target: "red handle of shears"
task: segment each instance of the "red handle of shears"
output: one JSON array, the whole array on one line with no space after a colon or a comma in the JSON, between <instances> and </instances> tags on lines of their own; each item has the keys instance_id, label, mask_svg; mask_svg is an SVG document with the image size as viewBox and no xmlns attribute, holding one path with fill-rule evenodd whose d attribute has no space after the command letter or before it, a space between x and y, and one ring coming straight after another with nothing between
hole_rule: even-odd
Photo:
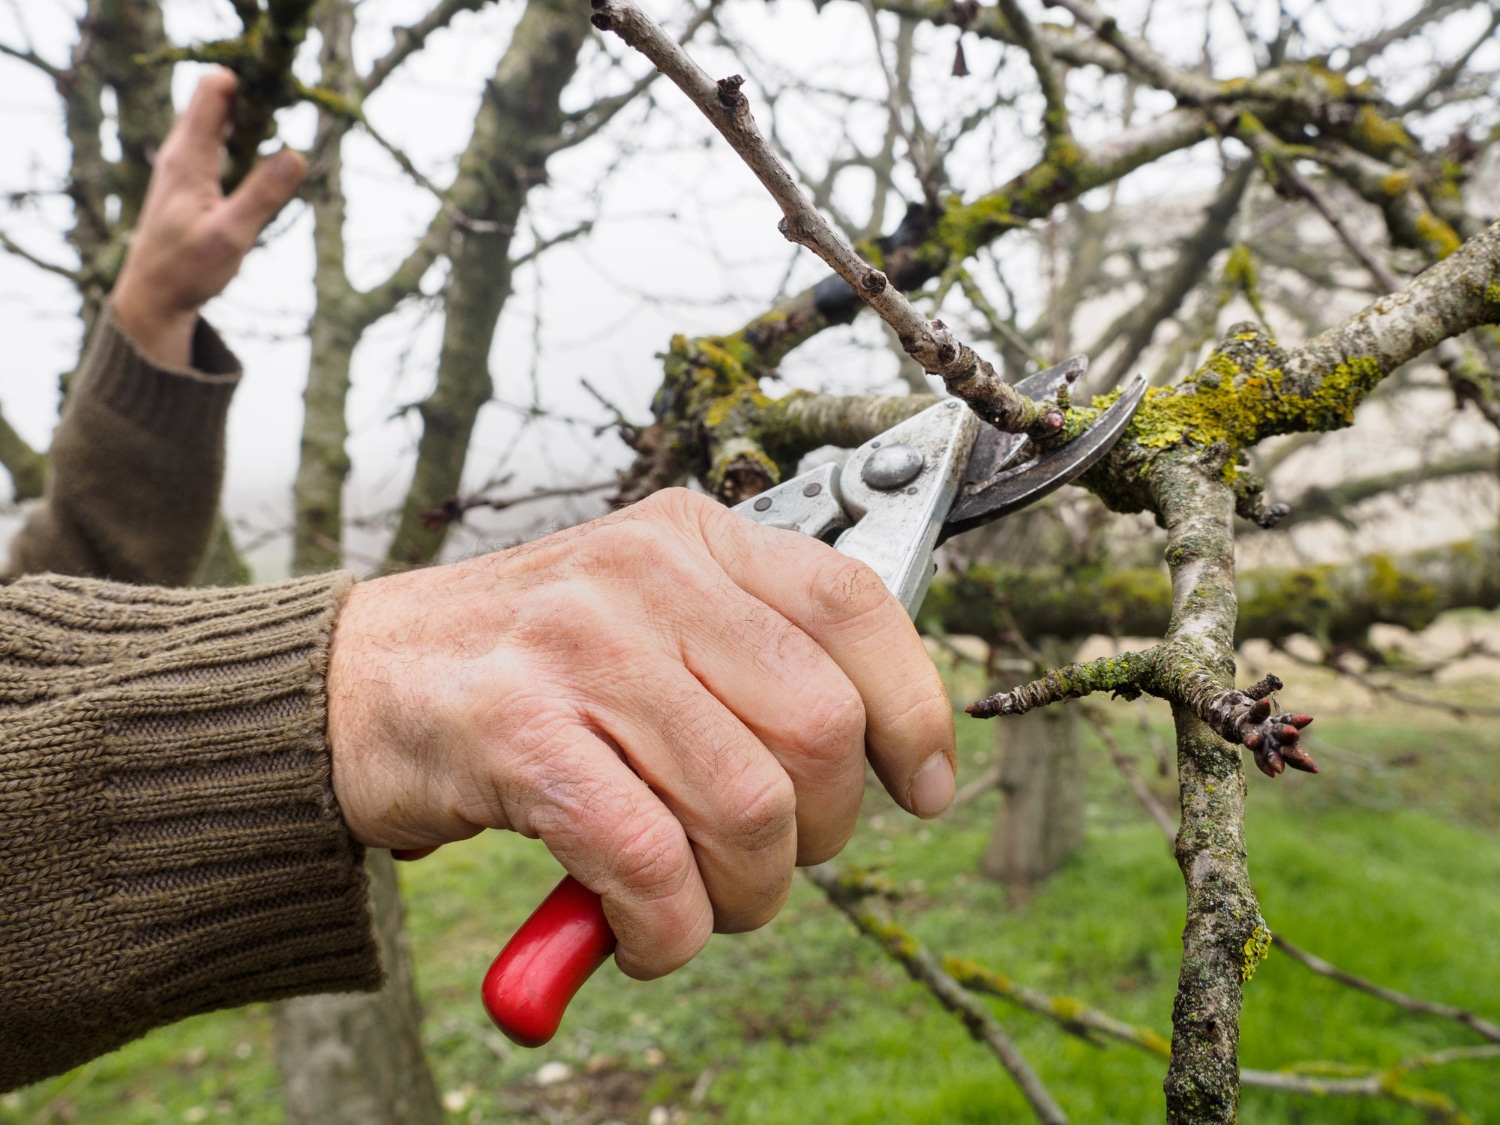
<instances>
[{"instance_id":1,"label":"red handle of shears","mask_svg":"<svg viewBox=\"0 0 1500 1125\"><path fill-rule=\"evenodd\" d=\"M572 996L616 949L616 939L605 917L601 897L566 875L520 927L492 963L480 988L483 1005L495 1025L512 1041L523 1047L538 1047L553 1039ZM432 853L436 848L392 849L397 860L416 860Z\"/></svg>"},{"instance_id":2,"label":"red handle of shears","mask_svg":"<svg viewBox=\"0 0 1500 1125\"><path fill-rule=\"evenodd\" d=\"M482 1002L491 1019L508 1038L524 1047L539 1047L554 1037L570 999L615 950L616 939L605 917L602 899L570 876L565 877L514 934L491 965L482 984Z\"/></svg>"}]
</instances>

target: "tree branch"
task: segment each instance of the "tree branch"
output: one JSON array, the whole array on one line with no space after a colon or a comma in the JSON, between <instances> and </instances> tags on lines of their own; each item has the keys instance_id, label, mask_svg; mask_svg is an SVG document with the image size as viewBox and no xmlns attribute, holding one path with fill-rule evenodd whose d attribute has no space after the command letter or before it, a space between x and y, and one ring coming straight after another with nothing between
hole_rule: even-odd
<instances>
[{"instance_id":1,"label":"tree branch","mask_svg":"<svg viewBox=\"0 0 1500 1125\"><path fill-rule=\"evenodd\" d=\"M971 996L930 951L868 903L871 891L857 879L845 878L828 863L803 869L805 874L865 934L879 941L890 956L897 960L912 978L926 987L943 1005L961 1019L972 1037L989 1048L1016 1082L1039 1120L1047 1125L1066 1125L1068 1119L987 1007Z\"/></svg>"},{"instance_id":2,"label":"tree branch","mask_svg":"<svg viewBox=\"0 0 1500 1125\"><path fill-rule=\"evenodd\" d=\"M1046 106L1043 116L1043 127L1049 149L1056 141L1071 138L1064 82L1056 66L1052 53L1016 0L999 0L999 7L1017 41L1027 54L1037 78Z\"/></svg>"},{"instance_id":3,"label":"tree branch","mask_svg":"<svg viewBox=\"0 0 1500 1125\"><path fill-rule=\"evenodd\" d=\"M1420 632L1447 610L1462 608L1493 609L1500 605L1500 538L1494 530L1476 538L1397 555L1373 554L1347 563L1239 570L1236 575L1237 604L1234 644L1257 638L1276 642L1295 635L1316 636L1336 645L1364 639L1372 625L1383 622ZM1122 636L1163 636L1168 627L1173 595L1167 574L1156 568L1028 564L1025 568L973 563L962 574L938 573L917 620L922 631L935 635L971 633L994 645L1015 628L1025 635L1079 639L1103 631ZM1113 684L1103 683L1097 690L1114 690Z\"/></svg>"},{"instance_id":4,"label":"tree branch","mask_svg":"<svg viewBox=\"0 0 1500 1125\"><path fill-rule=\"evenodd\" d=\"M58 67L48 62L32 50L22 50L0 42L0 53L32 66L44 74L55 83L59 83L65 80L69 73L66 69Z\"/></svg>"},{"instance_id":5,"label":"tree branch","mask_svg":"<svg viewBox=\"0 0 1500 1125\"><path fill-rule=\"evenodd\" d=\"M1494 1044L1500 1044L1500 1025L1464 1009L1411 996L1375 983L1341 969L1292 943L1278 931L1274 935L1274 948L1290 957L1312 971L1407 1011L1434 1016L1454 1021L1468 1028Z\"/></svg>"},{"instance_id":6,"label":"tree branch","mask_svg":"<svg viewBox=\"0 0 1500 1125\"><path fill-rule=\"evenodd\" d=\"M1356 1077L1334 1077L1291 1071L1242 1070L1240 1077L1243 1084L1263 1089L1321 1097L1338 1096L1389 1100L1420 1110L1432 1120L1459 1125L1467 1125L1471 1121L1447 1095L1405 1084L1404 1078L1412 1070L1429 1068L1457 1062L1500 1058L1500 1046L1451 1048L1405 1059L1391 1067L1372 1071Z\"/></svg>"},{"instance_id":7,"label":"tree branch","mask_svg":"<svg viewBox=\"0 0 1500 1125\"><path fill-rule=\"evenodd\" d=\"M427 14L413 24L392 29L393 45L387 52L373 63L368 74L359 82L358 87L361 101L373 94L407 58L424 47L428 38L437 31L446 28L458 14L479 9L491 0L440 0Z\"/></svg>"},{"instance_id":8,"label":"tree branch","mask_svg":"<svg viewBox=\"0 0 1500 1125\"><path fill-rule=\"evenodd\" d=\"M85 276L83 271L71 269L38 257L17 243L6 233L0 231L0 246L7 252L45 271L64 278L75 285L81 284Z\"/></svg>"},{"instance_id":9,"label":"tree branch","mask_svg":"<svg viewBox=\"0 0 1500 1125\"><path fill-rule=\"evenodd\" d=\"M991 365L955 338L941 321L928 322L882 272L861 259L847 240L807 203L795 181L761 136L741 89L744 80L737 76L714 82L663 29L629 0L594 0L594 26L615 32L631 46L643 53L692 100L756 175L783 211L782 235L814 251L897 332L904 348L924 369L942 377L950 392L964 399L985 420L1002 429L1044 437L1058 433L1063 415L1055 406L1035 404L1002 381Z\"/></svg>"},{"instance_id":10,"label":"tree branch","mask_svg":"<svg viewBox=\"0 0 1500 1125\"><path fill-rule=\"evenodd\" d=\"M0 463L11 476L14 502L19 502L39 498L43 492L47 459L45 455L36 451L16 432L7 419L0 415Z\"/></svg>"}]
</instances>

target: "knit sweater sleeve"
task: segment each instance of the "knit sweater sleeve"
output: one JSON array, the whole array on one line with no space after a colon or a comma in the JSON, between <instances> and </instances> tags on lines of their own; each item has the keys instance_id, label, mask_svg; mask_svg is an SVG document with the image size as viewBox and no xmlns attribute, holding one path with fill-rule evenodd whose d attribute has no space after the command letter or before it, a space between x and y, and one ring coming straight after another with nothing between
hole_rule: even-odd
<instances>
[{"instance_id":1,"label":"knit sweater sleeve","mask_svg":"<svg viewBox=\"0 0 1500 1125\"><path fill-rule=\"evenodd\" d=\"M352 578L337 573L247 589L187 590L137 587L52 575L23 578L0 590L0 1091L58 1073L162 1024L215 1008L306 993L371 989L381 980L360 848L348 835L334 800L325 737L324 671L334 616Z\"/></svg>"},{"instance_id":2,"label":"knit sweater sleeve","mask_svg":"<svg viewBox=\"0 0 1500 1125\"><path fill-rule=\"evenodd\" d=\"M126 582L181 585L193 580L210 544L223 475L226 416L242 371L237 360L205 320L196 325L189 368L163 368L146 359L105 308L71 388L65 410L53 436L45 493L11 543L10 574L49 572L107 577Z\"/></svg>"}]
</instances>

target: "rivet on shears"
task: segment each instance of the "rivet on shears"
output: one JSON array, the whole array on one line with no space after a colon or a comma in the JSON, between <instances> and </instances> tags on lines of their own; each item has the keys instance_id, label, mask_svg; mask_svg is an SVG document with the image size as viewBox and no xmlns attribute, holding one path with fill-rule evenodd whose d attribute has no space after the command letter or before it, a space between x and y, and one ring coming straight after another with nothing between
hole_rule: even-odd
<instances>
[{"instance_id":1,"label":"rivet on shears","mask_svg":"<svg viewBox=\"0 0 1500 1125\"><path fill-rule=\"evenodd\" d=\"M767 511L772 505L772 500L769 496L756 499L753 506L756 511Z\"/></svg>"},{"instance_id":2,"label":"rivet on shears","mask_svg":"<svg viewBox=\"0 0 1500 1125\"><path fill-rule=\"evenodd\" d=\"M874 451L863 465L862 476L865 483L872 488L884 491L894 490L907 485L920 474L925 464L925 457L921 450L907 443L896 443Z\"/></svg>"}]
</instances>

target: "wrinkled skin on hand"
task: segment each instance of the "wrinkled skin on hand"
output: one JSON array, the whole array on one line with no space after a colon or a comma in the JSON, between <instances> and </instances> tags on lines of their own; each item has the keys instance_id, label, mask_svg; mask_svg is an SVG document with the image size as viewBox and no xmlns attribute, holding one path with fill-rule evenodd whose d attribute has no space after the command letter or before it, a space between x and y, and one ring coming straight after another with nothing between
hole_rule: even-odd
<instances>
[{"instance_id":1,"label":"wrinkled skin on hand","mask_svg":"<svg viewBox=\"0 0 1500 1125\"><path fill-rule=\"evenodd\" d=\"M908 810L931 817L945 809L953 796L954 728L947 694L909 618L869 568L804 535L762 527L697 494L676 488L610 516L507 552L359 584L341 610L329 659L329 733L337 798L355 838L369 845L413 849L466 838L489 826L540 838L574 876L603 897L622 970L644 979L668 972L695 956L713 932L743 931L766 923L785 902L795 865L821 862L839 852L853 832L863 791L866 755L889 792Z\"/></svg>"},{"instance_id":2,"label":"wrinkled skin on hand","mask_svg":"<svg viewBox=\"0 0 1500 1125\"><path fill-rule=\"evenodd\" d=\"M189 362L193 329L202 305L222 291L236 273L264 227L292 197L307 171L303 157L286 149L259 163L227 199L220 189L220 168L236 83L233 73L220 69L202 77L188 106L174 124L156 158L141 214L111 299L117 321L149 359L165 367L186 367Z\"/></svg>"}]
</instances>

